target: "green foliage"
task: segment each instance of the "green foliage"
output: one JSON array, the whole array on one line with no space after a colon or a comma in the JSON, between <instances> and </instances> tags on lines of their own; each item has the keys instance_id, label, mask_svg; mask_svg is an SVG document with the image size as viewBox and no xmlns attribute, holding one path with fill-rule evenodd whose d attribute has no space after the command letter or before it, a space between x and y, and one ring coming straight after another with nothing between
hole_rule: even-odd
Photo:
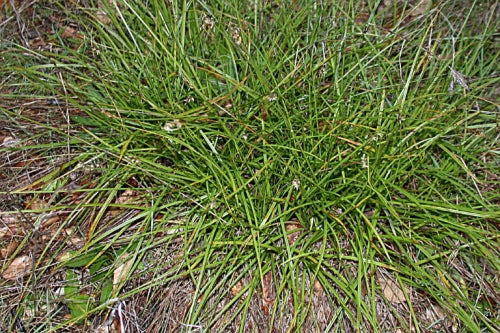
<instances>
[{"instance_id":1,"label":"green foliage","mask_svg":"<svg viewBox=\"0 0 500 333\"><path fill-rule=\"evenodd\" d=\"M69 308L72 320L82 323L90 311L94 309L97 305L104 305L111 298L113 290L113 284L112 273L108 269L114 261L114 256L103 254L101 249L97 249L81 252L72 252L68 253L69 260L63 263L68 268L65 270L66 274L64 290L64 295L65 301ZM74 269L88 269L90 277L90 282L100 290L99 301L93 296L86 293L82 293L83 286L83 282L78 280L83 275Z\"/></svg>"},{"instance_id":2,"label":"green foliage","mask_svg":"<svg viewBox=\"0 0 500 333\"><path fill-rule=\"evenodd\" d=\"M89 311L93 307L92 303L88 294L80 294L80 288L78 282L78 274L71 270L66 270L66 284L64 290L66 300L68 306L70 310L71 318L76 319L80 322L83 322L86 316Z\"/></svg>"},{"instance_id":3,"label":"green foliage","mask_svg":"<svg viewBox=\"0 0 500 333\"><path fill-rule=\"evenodd\" d=\"M142 274L156 277L119 295L130 298L146 289L163 288L184 277L195 287L183 324L226 328L238 321L241 332L250 316L252 298L263 292L264 279L273 276L276 298L269 310L268 330L280 323L288 303L294 308L287 324L300 330L309 317L315 315L309 300L317 280L334 310L329 329L384 330L375 310L383 302L403 330L414 324L422 332L433 323L422 323L412 297L425 295L432 304L438 305L467 332L494 329L492 304L481 300L478 275L494 284L490 271L498 270L498 178L498 125L498 103L486 96L499 79L492 74L499 57L490 39L496 34L489 20L479 36L471 36L465 26L453 27L442 11L431 9L417 19L391 18L392 26L384 29L384 18L375 10L377 2L368 2L373 13L361 21L355 2L304 1L282 6L250 1L125 1L103 2L103 8L84 8L72 18L84 26L86 38L76 50L65 49L66 54L39 54L42 59L51 59L54 67L31 65L19 71L34 83L43 76L46 91L60 92L59 76L46 71L63 67L65 96L87 114L69 118L80 130L74 135L102 166L91 206L100 221L110 207L136 211L135 217L101 224L90 232L89 245L103 246L77 254L65 264L69 268L89 267L92 277L103 286L99 305L104 305L113 294L110 273L101 271L119 257L111 250L128 243ZM66 285L72 319L83 318L98 303L80 292L78 285ZM382 272L392 277L402 294L398 300L407 311L401 315L382 288ZM167 249L180 236L182 252L173 259L157 261L151 253L158 248ZM128 188L138 192L136 203L116 203L117 196ZM459 261L470 270L467 276L454 268ZM66 282L77 280L73 270L67 269ZM240 291L230 292L240 281L247 281ZM104 9L110 24L97 16ZM140 186L128 182L134 176Z\"/></svg>"}]
</instances>

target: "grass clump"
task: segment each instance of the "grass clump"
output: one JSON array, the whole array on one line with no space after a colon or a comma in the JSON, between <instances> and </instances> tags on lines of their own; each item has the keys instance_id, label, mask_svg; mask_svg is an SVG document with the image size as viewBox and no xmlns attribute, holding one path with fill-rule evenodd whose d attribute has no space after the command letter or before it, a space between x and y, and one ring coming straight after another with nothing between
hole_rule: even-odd
<instances>
[{"instance_id":1,"label":"grass clump","mask_svg":"<svg viewBox=\"0 0 500 333\"><path fill-rule=\"evenodd\" d=\"M45 329L58 330L69 325L89 326L118 321L132 331L270 331L278 328L293 331L446 331L480 331L497 329L498 272L498 97L492 90L498 82L494 12L477 21L471 12L453 12L453 2L442 2L415 17L396 6L391 17L377 3L303 1L282 7L279 2L224 1L140 2L122 0L98 2L66 12L66 21L80 28L54 52L23 49L23 57L11 55L11 69L42 96L55 96L67 113L67 128L45 125L65 141L47 145L55 150L68 149L55 172L45 174L38 186L26 185L8 192L30 201L23 214L61 213L57 230L43 244L28 280L46 284L46 306L64 313L61 303L69 309L69 320L55 316L43 324ZM43 146L30 143L2 148L4 154L38 150ZM19 299L18 316L31 304L40 312L43 307L28 297ZM53 285L69 285L78 296L56 296ZM3 109L3 117L15 123L15 111ZM23 283L25 296L35 292L30 283ZM64 277L46 276L51 266ZM90 276L77 282L75 270ZM46 205L33 207L39 199ZM69 242L75 252L67 252Z\"/></svg>"}]
</instances>

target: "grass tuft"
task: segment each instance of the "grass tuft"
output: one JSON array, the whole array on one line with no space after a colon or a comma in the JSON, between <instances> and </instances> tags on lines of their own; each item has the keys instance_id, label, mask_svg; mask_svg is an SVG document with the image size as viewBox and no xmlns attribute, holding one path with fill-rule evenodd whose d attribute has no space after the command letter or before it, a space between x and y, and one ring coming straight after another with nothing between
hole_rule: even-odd
<instances>
[{"instance_id":1,"label":"grass tuft","mask_svg":"<svg viewBox=\"0 0 500 333\"><path fill-rule=\"evenodd\" d=\"M24 232L2 237L2 246L16 239L17 249L3 257L2 275L19 254L31 253L32 271L21 278L3 282L5 300L12 299L16 307L0 302L1 312L14 310L1 324L14 330L17 318L46 332L121 324L126 331L380 331L493 331L498 329L499 205L498 42L494 11L480 9L480 1L458 12L453 1L440 1L417 15L408 7L385 8L381 1L353 2L298 1L293 3L241 1L136 1L119 0L88 3L67 8L59 2L60 25L52 34L52 49L34 49L14 39L2 53L9 75L3 83L2 96L13 105L1 105L1 122L15 128L0 147L9 174L2 178L2 219L5 225L18 225ZM28 95L50 110L44 119L22 109ZM37 171L30 177L30 164Z\"/></svg>"}]
</instances>

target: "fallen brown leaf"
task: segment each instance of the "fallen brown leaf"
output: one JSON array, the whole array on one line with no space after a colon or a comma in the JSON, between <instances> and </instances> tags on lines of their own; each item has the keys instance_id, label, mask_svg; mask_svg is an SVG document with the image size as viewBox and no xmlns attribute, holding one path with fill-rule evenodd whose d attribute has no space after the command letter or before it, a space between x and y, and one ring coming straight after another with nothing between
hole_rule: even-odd
<instances>
[{"instance_id":1,"label":"fallen brown leaf","mask_svg":"<svg viewBox=\"0 0 500 333\"><path fill-rule=\"evenodd\" d=\"M98 10L96 13L96 16L97 20L105 25L107 25L111 24L111 20L106 12L102 10Z\"/></svg>"},{"instance_id":2,"label":"fallen brown leaf","mask_svg":"<svg viewBox=\"0 0 500 333\"><path fill-rule=\"evenodd\" d=\"M4 248L1 248L0 251L0 258L4 259L11 255L17 248L19 244L17 241L13 240Z\"/></svg>"},{"instance_id":3,"label":"fallen brown leaf","mask_svg":"<svg viewBox=\"0 0 500 333\"><path fill-rule=\"evenodd\" d=\"M128 203L132 201L136 198L138 197L138 195L136 191L129 189L127 189L117 198L116 203L119 204L124 204Z\"/></svg>"},{"instance_id":4,"label":"fallen brown leaf","mask_svg":"<svg viewBox=\"0 0 500 333\"><path fill-rule=\"evenodd\" d=\"M118 263L122 263L114 270L113 283L113 290L114 294L118 293L120 288L122 287L128 276L131 268L134 262L133 258L129 258L129 254L126 252L124 252L116 259Z\"/></svg>"},{"instance_id":5,"label":"fallen brown leaf","mask_svg":"<svg viewBox=\"0 0 500 333\"><path fill-rule=\"evenodd\" d=\"M316 279L314 282L313 292L316 297L320 298L324 296L324 291L323 287L319 281L319 280Z\"/></svg>"},{"instance_id":6,"label":"fallen brown leaf","mask_svg":"<svg viewBox=\"0 0 500 333\"><path fill-rule=\"evenodd\" d=\"M231 289L231 291L233 295L234 296L238 295L241 291L242 289L242 285L241 280L237 282Z\"/></svg>"},{"instance_id":7,"label":"fallen brown leaf","mask_svg":"<svg viewBox=\"0 0 500 333\"><path fill-rule=\"evenodd\" d=\"M2 274L2 277L6 280L10 280L12 281L25 276L29 275L33 266L32 259L26 255L15 258Z\"/></svg>"},{"instance_id":8,"label":"fallen brown leaf","mask_svg":"<svg viewBox=\"0 0 500 333\"><path fill-rule=\"evenodd\" d=\"M405 302L405 294L399 285L390 278L385 276L379 275L378 278L378 284L384 296L389 302L394 303L401 303ZM408 294L408 289L407 291L405 287L405 290Z\"/></svg>"},{"instance_id":9,"label":"fallen brown leaf","mask_svg":"<svg viewBox=\"0 0 500 333\"><path fill-rule=\"evenodd\" d=\"M268 271L264 276L262 280L262 288L263 300L262 309L266 315L269 313L269 307L274 301L276 296L274 288L273 281L272 271Z\"/></svg>"},{"instance_id":10,"label":"fallen brown leaf","mask_svg":"<svg viewBox=\"0 0 500 333\"><path fill-rule=\"evenodd\" d=\"M13 237L15 235L24 235L24 232L20 230L17 226L6 226L0 228L0 239L9 239Z\"/></svg>"},{"instance_id":11,"label":"fallen brown leaf","mask_svg":"<svg viewBox=\"0 0 500 333\"><path fill-rule=\"evenodd\" d=\"M293 245L296 241L300 235L300 230L302 227L298 219L293 219L290 221L286 222L285 229L287 233L287 237L288 239L289 245ZM293 230L298 230L296 231Z\"/></svg>"},{"instance_id":12,"label":"fallen brown leaf","mask_svg":"<svg viewBox=\"0 0 500 333\"><path fill-rule=\"evenodd\" d=\"M79 31L69 26L66 26L63 31L61 35L62 37L66 38L70 38L83 39L84 37L83 35L78 32Z\"/></svg>"}]
</instances>

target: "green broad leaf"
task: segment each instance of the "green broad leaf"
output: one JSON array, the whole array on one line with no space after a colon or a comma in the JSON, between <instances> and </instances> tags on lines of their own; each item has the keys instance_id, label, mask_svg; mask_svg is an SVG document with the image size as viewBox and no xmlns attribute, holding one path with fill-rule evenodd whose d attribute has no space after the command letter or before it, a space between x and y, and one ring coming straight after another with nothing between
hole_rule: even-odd
<instances>
[{"instance_id":1,"label":"green broad leaf","mask_svg":"<svg viewBox=\"0 0 500 333\"><path fill-rule=\"evenodd\" d=\"M67 303L70 313L72 319L81 318L76 321L79 323L83 322L86 315L94 306L91 304L89 295L79 294L78 295L74 295L71 299L67 299Z\"/></svg>"},{"instance_id":2,"label":"green broad leaf","mask_svg":"<svg viewBox=\"0 0 500 333\"><path fill-rule=\"evenodd\" d=\"M78 275L72 270L67 270L66 273L66 280L65 278L66 283L64 289L65 296L77 294L79 290L78 279Z\"/></svg>"},{"instance_id":3,"label":"green broad leaf","mask_svg":"<svg viewBox=\"0 0 500 333\"><path fill-rule=\"evenodd\" d=\"M80 286L78 283L78 274L72 270L66 270L66 284L64 288L65 301L70 311L71 319L80 318L76 321L79 323L83 322L86 315L94 306L91 301L89 295L85 294L80 294Z\"/></svg>"},{"instance_id":4,"label":"green broad leaf","mask_svg":"<svg viewBox=\"0 0 500 333\"><path fill-rule=\"evenodd\" d=\"M102 279L106 277L111 275L110 271L103 268L111 265L111 261L106 254L105 254L95 261L89 268L89 272L91 276L91 281L93 282L97 282Z\"/></svg>"},{"instance_id":5,"label":"green broad leaf","mask_svg":"<svg viewBox=\"0 0 500 333\"><path fill-rule=\"evenodd\" d=\"M66 266L70 268L77 268L86 266L96 259L95 258L99 255L100 251L99 249L94 249L81 253L76 252L78 251L70 251L70 255L73 257L65 263Z\"/></svg>"},{"instance_id":6,"label":"green broad leaf","mask_svg":"<svg viewBox=\"0 0 500 333\"><path fill-rule=\"evenodd\" d=\"M100 297L100 304L103 304L108 301L111 297L113 289L113 271L107 268L112 265L112 261L108 255L104 255L94 262L89 268L89 272L91 276L91 282L95 284L100 287L101 292Z\"/></svg>"},{"instance_id":7,"label":"green broad leaf","mask_svg":"<svg viewBox=\"0 0 500 333\"><path fill-rule=\"evenodd\" d=\"M113 283L111 279L106 279L103 283L102 285L100 297L100 304L104 304L111 298L113 291Z\"/></svg>"}]
</instances>

